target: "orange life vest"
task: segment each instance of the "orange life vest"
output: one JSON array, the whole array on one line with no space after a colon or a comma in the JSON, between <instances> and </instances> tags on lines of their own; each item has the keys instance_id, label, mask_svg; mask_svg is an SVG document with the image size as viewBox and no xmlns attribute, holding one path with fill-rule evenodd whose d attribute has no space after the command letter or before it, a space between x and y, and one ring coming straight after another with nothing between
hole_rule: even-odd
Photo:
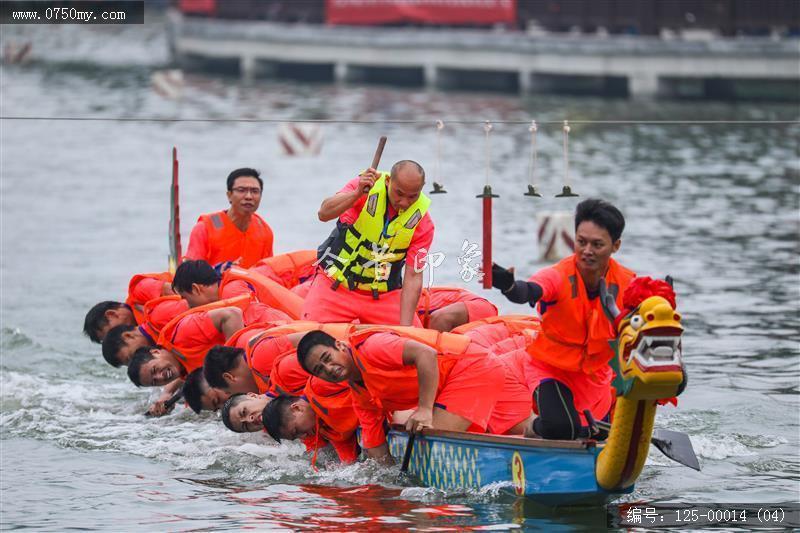
<instances>
[{"instance_id":1,"label":"orange life vest","mask_svg":"<svg viewBox=\"0 0 800 533\"><path fill-rule=\"evenodd\" d=\"M234 266L226 271L222 277L219 288L221 294L225 285L235 280L243 280L253 287L257 301L284 312L292 318L297 319L302 315L303 299L273 280L257 272Z\"/></svg>"},{"instance_id":2,"label":"orange life vest","mask_svg":"<svg viewBox=\"0 0 800 533\"><path fill-rule=\"evenodd\" d=\"M253 372L260 389L264 386L271 392L275 394L300 395L310 376L297 361L296 348L285 336L294 333L303 333L315 330L321 330L338 339L344 339L355 326L351 324L326 324L310 321L300 321L271 328L252 338L248 344L247 353L247 362ZM254 356L262 343L269 340L275 340L278 344L269 347L274 350L271 367L269 371L263 363L259 368L254 368Z\"/></svg>"},{"instance_id":3,"label":"orange life vest","mask_svg":"<svg viewBox=\"0 0 800 533\"><path fill-rule=\"evenodd\" d=\"M226 340L225 346L245 349L250 339L255 336L279 324L268 322L260 322L258 323L251 324L234 333L230 338Z\"/></svg>"},{"instance_id":4,"label":"orange life vest","mask_svg":"<svg viewBox=\"0 0 800 533\"><path fill-rule=\"evenodd\" d=\"M439 382L437 388L437 394L442 388L453 366L464 357L470 357L467 353L471 343L470 339L462 335L406 326L377 326L367 328L349 335L348 340L351 347L354 361L361 372L364 385L371 395L379 401L385 411L403 410L415 407L418 403L419 395L417 369L413 365L389 370L377 367L371 364L367 355L362 352L363 343L371 336L380 333L394 333L405 339L418 341L435 349L438 355ZM479 357L484 355L473 355L472 357Z\"/></svg>"},{"instance_id":5,"label":"orange life vest","mask_svg":"<svg viewBox=\"0 0 800 533\"><path fill-rule=\"evenodd\" d=\"M278 255L260 260L251 269L259 272L281 283L285 288L291 288L301 283L301 278L306 278L313 274L316 268L317 256L317 250L302 250Z\"/></svg>"},{"instance_id":6,"label":"orange life vest","mask_svg":"<svg viewBox=\"0 0 800 533\"><path fill-rule=\"evenodd\" d=\"M303 392L317 416L320 423L320 435L329 441L341 441L350 438L355 432L358 425L358 419L353 408L350 389L346 384L332 384L313 377L308 380Z\"/></svg>"},{"instance_id":7,"label":"orange life vest","mask_svg":"<svg viewBox=\"0 0 800 533\"><path fill-rule=\"evenodd\" d=\"M188 303L177 295L166 295L151 300L146 303L143 308L143 321L140 325L149 336L153 339L158 339L162 328L171 320L188 309Z\"/></svg>"},{"instance_id":8,"label":"orange life vest","mask_svg":"<svg viewBox=\"0 0 800 533\"><path fill-rule=\"evenodd\" d=\"M158 273L150 273L136 274L130 279L128 289L128 295L125 302L132 310L137 324L141 324L145 321L144 314L144 306L151 298L141 301L133 297L133 295L137 285L142 281L146 279L155 279L167 283L171 283L173 278L173 274L169 272L162 272ZM160 291L159 294L153 296L153 298L161 296Z\"/></svg>"},{"instance_id":9,"label":"orange life vest","mask_svg":"<svg viewBox=\"0 0 800 533\"><path fill-rule=\"evenodd\" d=\"M205 355L215 344L192 347L174 345L175 336L182 319L192 314L228 307L237 307L244 310L250 303L252 297L248 294L214 302L189 309L175 317L162 328L158 341L159 345L172 352L189 372L202 366Z\"/></svg>"},{"instance_id":10,"label":"orange life vest","mask_svg":"<svg viewBox=\"0 0 800 533\"><path fill-rule=\"evenodd\" d=\"M616 336L601 307L599 297L590 300L576 264L576 259L574 255L564 259L552 267L561 274L562 284L556 302L539 302L539 309L542 316L541 332L527 349L533 357L555 367L569 371L581 371L590 374L608 363L614 353L609 344ZM610 258L605 280L611 294L616 293L616 300L618 307L622 308L622 295L635 274Z\"/></svg>"},{"instance_id":11,"label":"orange life vest","mask_svg":"<svg viewBox=\"0 0 800 533\"><path fill-rule=\"evenodd\" d=\"M198 221L204 223L208 237L208 250L209 256L205 259L212 265L225 261L233 261L241 258L238 265L243 268L248 268L264 257L267 250L272 250L273 232L267 223L258 215L253 212L248 229L244 233L234 224L225 211L200 215Z\"/></svg>"}]
</instances>

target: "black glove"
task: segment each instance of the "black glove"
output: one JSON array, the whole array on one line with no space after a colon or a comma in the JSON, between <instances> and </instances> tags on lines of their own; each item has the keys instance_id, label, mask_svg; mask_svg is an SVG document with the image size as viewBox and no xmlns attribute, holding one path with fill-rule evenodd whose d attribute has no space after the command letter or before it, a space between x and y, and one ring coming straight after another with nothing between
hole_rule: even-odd
<instances>
[{"instance_id":1,"label":"black glove","mask_svg":"<svg viewBox=\"0 0 800 533\"><path fill-rule=\"evenodd\" d=\"M510 271L494 263L492 265L492 286L499 289L504 292L510 290L513 286L515 282L514 274Z\"/></svg>"}]
</instances>

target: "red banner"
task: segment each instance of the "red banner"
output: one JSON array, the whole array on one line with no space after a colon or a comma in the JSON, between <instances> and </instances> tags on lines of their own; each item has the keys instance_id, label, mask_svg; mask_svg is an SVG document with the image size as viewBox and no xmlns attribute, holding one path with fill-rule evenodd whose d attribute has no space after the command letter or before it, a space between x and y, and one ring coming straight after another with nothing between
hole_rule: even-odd
<instances>
[{"instance_id":1,"label":"red banner","mask_svg":"<svg viewBox=\"0 0 800 533\"><path fill-rule=\"evenodd\" d=\"M331 24L356 25L367 25L406 22L438 24L466 24L489 25L497 23L514 23L516 19L516 0L326 0L326 23Z\"/></svg>"},{"instance_id":2,"label":"red banner","mask_svg":"<svg viewBox=\"0 0 800 533\"><path fill-rule=\"evenodd\" d=\"M178 4L178 8L182 13L191 14L200 14L209 16L213 16L216 10L216 0L179 0Z\"/></svg>"}]
</instances>

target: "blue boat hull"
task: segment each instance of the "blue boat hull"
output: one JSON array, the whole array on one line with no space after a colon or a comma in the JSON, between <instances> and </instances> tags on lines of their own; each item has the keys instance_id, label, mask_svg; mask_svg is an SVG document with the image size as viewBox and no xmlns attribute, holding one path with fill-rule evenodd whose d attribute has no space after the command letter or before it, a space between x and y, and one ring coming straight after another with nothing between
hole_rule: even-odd
<instances>
[{"instance_id":1,"label":"blue boat hull","mask_svg":"<svg viewBox=\"0 0 800 533\"><path fill-rule=\"evenodd\" d=\"M601 448L596 447L593 441L551 441L444 431L426 430L424 435L416 436L408 470L424 485L445 490L461 490L478 489L495 484L500 490L528 498L545 505L602 505L620 494L607 491L598 486L595 475L596 458ZM398 461L402 460L409 437L405 432L394 429L387 434L390 452Z\"/></svg>"}]
</instances>

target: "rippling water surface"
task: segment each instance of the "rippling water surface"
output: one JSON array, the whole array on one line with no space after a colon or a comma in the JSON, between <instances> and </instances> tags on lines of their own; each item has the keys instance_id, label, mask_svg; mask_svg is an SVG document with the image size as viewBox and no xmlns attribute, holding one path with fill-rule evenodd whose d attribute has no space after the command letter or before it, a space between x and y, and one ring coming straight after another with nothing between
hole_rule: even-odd
<instances>
[{"instance_id":1,"label":"rippling water surface","mask_svg":"<svg viewBox=\"0 0 800 533\"><path fill-rule=\"evenodd\" d=\"M267 82L244 85L236 79L189 74L181 102L165 100L150 89L149 75L169 60L159 22L144 27L4 27L2 41L34 40L30 64L0 66L0 111L3 115L92 117L349 119L372 122L323 125L324 147L320 157L295 159L280 154L276 124L239 122L117 122L37 120L0 122L0 192L2 197L0 417L2 523L4 528L144 530L271 528L385 529L451 527L594 529L606 523L605 509L547 510L503 496L496 487L479 492L453 494L417 487L394 471L364 464L311 471L299 444L271 445L264 436L231 434L209 414L199 417L180 406L172 416L150 421L140 415L153 395L130 385L123 371L104 365L98 349L80 334L85 310L101 299L123 299L130 274L163 269L166 264L170 149L179 146L184 236L198 214L225 206L224 177L236 166L261 168L266 181L261 213L275 229L277 252L313 247L329 232L315 217L318 203L368 163L379 135L389 135L383 161L417 158L450 193L434 197L432 212L438 226L433 248L447 255L435 272L435 283L462 283L457 260L464 240L481 242L479 194L486 176L483 124L455 124L449 120L539 120L537 180L545 199L522 197L527 182L530 139L526 124L493 124L490 181L500 198L495 203L495 260L527 273L538 269L535 215L543 211L573 210L576 200L553 199L563 180L561 127L547 120L797 120L798 105L649 102L406 90ZM674 276L685 323L684 351L691 382L678 407L660 410L656 425L688 432L704 469L698 473L672 463L654 452L629 502L773 502L800 499L799 421L800 331L798 260L800 249L799 131L797 125L573 124L570 136L570 165L574 189L583 196L603 196L620 206L628 220L619 259L641 274ZM445 119L438 175L434 121ZM489 293L506 313L521 310ZM413 118L425 124L399 123Z\"/></svg>"}]
</instances>

